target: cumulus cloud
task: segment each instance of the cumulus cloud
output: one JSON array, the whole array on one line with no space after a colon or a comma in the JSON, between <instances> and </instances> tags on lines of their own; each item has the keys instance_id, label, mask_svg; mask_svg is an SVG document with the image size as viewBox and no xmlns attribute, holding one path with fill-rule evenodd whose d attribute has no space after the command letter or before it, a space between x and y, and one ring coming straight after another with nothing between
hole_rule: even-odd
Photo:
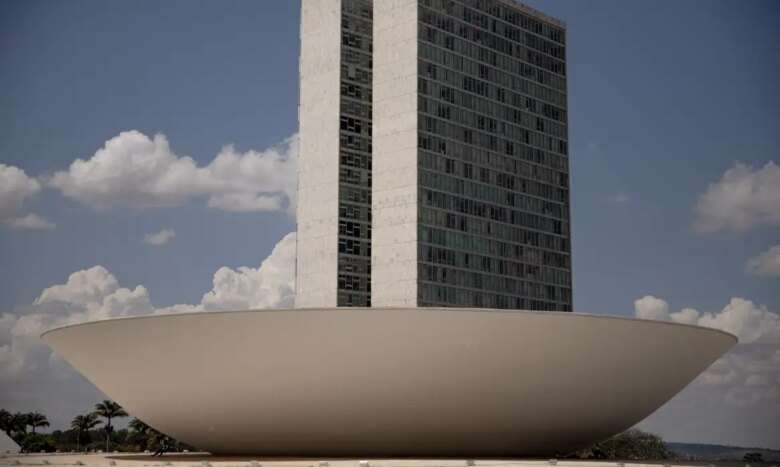
<instances>
[{"instance_id":1,"label":"cumulus cloud","mask_svg":"<svg viewBox=\"0 0 780 467\"><path fill-rule=\"evenodd\" d=\"M35 214L19 215L25 201L33 197L41 191L41 186L38 181L30 177L21 169L0 163L0 222L13 228L24 229L33 229L50 228L54 226Z\"/></svg>"},{"instance_id":2,"label":"cumulus cloud","mask_svg":"<svg viewBox=\"0 0 780 467\"><path fill-rule=\"evenodd\" d=\"M711 366L696 382L700 385L717 386L723 389L724 401L733 404L748 405L770 400L780 403L780 368L777 364L780 360L780 315L769 311L767 307L742 298L734 297L720 312L700 312L689 307L670 314L668 303L661 299L651 296L645 296L635 301L635 313L637 317L704 326L722 330L737 335L740 342L734 349Z\"/></svg>"},{"instance_id":3,"label":"cumulus cloud","mask_svg":"<svg viewBox=\"0 0 780 467\"><path fill-rule=\"evenodd\" d=\"M195 305L181 304L156 310L157 313L240 310L246 309L281 308L292 307L294 301L295 283L296 233L293 232L282 238L275 246L270 254L257 268L243 267L235 268L223 267L214 272L212 290L204 294L200 303Z\"/></svg>"},{"instance_id":4,"label":"cumulus cloud","mask_svg":"<svg viewBox=\"0 0 780 467\"><path fill-rule=\"evenodd\" d=\"M712 365L681 393L642 424L644 428L665 434L666 438L681 441L698 441L691 437L691 433L699 433L713 442L762 444L778 447L775 440L780 439L780 428L775 421L780 418L780 315L743 298L734 297L718 312L701 312L691 307L672 313L667 302L654 296L645 296L635 301L635 313L637 317L700 325L727 331L738 336L739 344Z\"/></svg>"},{"instance_id":5,"label":"cumulus cloud","mask_svg":"<svg viewBox=\"0 0 780 467\"><path fill-rule=\"evenodd\" d=\"M635 313L636 317L644 319L664 320L687 324L692 324L719 329L736 335L742 343L762 341L776 342L780 345L780 315L769 311L765 305L756 305L752 301L737 297L732 298L728 304L719 312L700 312L692 308L686 308L674 313L670 313L668 303L664 300L648 295L634 301Z\"/></svg>"},{"instance_id":6,"label":"cumulus cloud","mask_svg":"<svg viewBox=\"0 0 780 467\"><path fill-rule=\"evenodd\" d=\"M66 171L56 172L47 183L57 189L65 196L96 209L106 209L114 207L151 208L178 206L193 199L205 198L209 207L229 211L294 211L296 187L296 168L298 147L297 136L290 137L281 144L259 152L255 151L239 152L232 146L225 146L211 162L201 167L192 158L178 155L173 152L165 135L159 134L150 137L140 132L133 130L123 132L107 141L91 158L75 160Z\"/></svg>"},{"instance_id":7,"label":"cumulus cloud","mask_svg":"<svg viewBox=\"0 0 780 467\"><path fill-rule=\"evenodd\" d=\"M39 339L40 334L50 328L84 321L148 313L153 311L147 290L141 285L131 289L120 287L116 278L102 266L96 266L91 268L75 272L69 276L64 284L55 285L43 290L30 308L21 314L4 313L0 321L0 346L4 355L0 359L0 379L17 378L21 372L34 372L42 368L46 368L50 353Z\"/></svg>"},{"instance_id":8,"label":"cumulus cloud","mask_svg":"<svg viewBox=\"0 0 780 467\"><path fill-rule=\"evenodd\" d=\"M296 234L291 232L278 242L269 256L261 264L258 268L241 267L237 269L222 267L214 274L212 290L204 295L201 304L205 310L234 310L258 308L277 308L292 307L294 298L295 283Z\"/></svg>"},{"instance_id":9,"label":"cumulus cloud","mask_svg":"<svg viewBox=\"0 0 780 467\"><path fill-rule=\"evenodd\" d=\"M720 180L709 185L708 189L700 197L695 208L694 230L701 233L707 233L730 230L738 232L746 231L755 226L766 225L780 226L780 167L771 161L758 170L741 163L737 163L725 172Z\"/></svg>"},{"instance_id":10,"label":"cumulus cloud","mask_svg":"<svg viewBox=\"0 0 780 467\"><path fill-rule=\"evenodd\" d=\"M41 410L48 413L58 427L64 425L68 419L103 396L58 357L38 338L46 329L87 321L137 315L222 310L291 307L293 301L295 286L295 233L290 233L280 240L269 255L257 268L243 267L235 269L224 267L214 273L212 290L205 293L199 304L182 304L158 309L152 305L147 289L141 285L130 288L121 286L117 278L102 265L72 273L64 283L51 286L43 290L31 306L19 312L11 313L0 313L0 406L12 410ZM56 402L49 403L54 386L57 390Z\"/></svg>"},{"instance_id":11,"label":"cumulus cloud","mask_svg":"<svg viewBox=\"0 0 780 467\"><path fill-rule=\"evenodd\" d=\"M157 232L144 235L144 243L154 246L161 246L165 244L174 239L176 235L174 229L164 229Z\"/></svg>"},{"instance_id":12,"label":"cumulus cloud","mask_svg":"<svg viewBox=\"0 0 780 467\"><path fill-rule=\"evenodd\" d=\"M768 250L748 260L745 267L746 272L753 275L767 277L773 277L780 276L780 245L774 245Z\"/></svg>"},{"instance_id":13,"label":"cumulus cloud","mask_svg":"<svg viewBox=\"0 0 780 467\"><path fill-rule=\"evenodd\" d=\"M634 301L635 313L638 318L656 320L669 320L669 307L667 302L650 295L648 295Z\"/></svg>"}]
</instances>

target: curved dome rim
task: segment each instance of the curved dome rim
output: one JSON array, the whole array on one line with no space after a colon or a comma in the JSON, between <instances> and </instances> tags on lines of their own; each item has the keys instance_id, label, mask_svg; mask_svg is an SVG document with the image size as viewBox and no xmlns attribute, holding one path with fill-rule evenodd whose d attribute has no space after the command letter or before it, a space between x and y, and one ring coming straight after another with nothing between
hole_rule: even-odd
<instances>
[{"instance_id":1,"label":"curved dome rim","mask_svg":"<svg viewBox=\"0 0 780 467\"><path fill-rule=\"evenodd\" d=\"M309 307L305 308L254 309L238 310L187 312L163 314L153 314L117 317L89 321L58 326L45 331L39 336L44 342L47 335L73 328L123 321L153 319L172 319L176 317L199 316L258 313L263 312L273 313L286 312L323 312L356 311L360 310L373 311L424 312L486 313L554 316L560 318L578 318L604 320L615 320L683 327L722 334L733 341L732 346L739 343L739 339L736 335L720 329L685 323L612 315L589 313L522 310L479 308L441 307L327 307Z\"/></svg>"}]
</instances>

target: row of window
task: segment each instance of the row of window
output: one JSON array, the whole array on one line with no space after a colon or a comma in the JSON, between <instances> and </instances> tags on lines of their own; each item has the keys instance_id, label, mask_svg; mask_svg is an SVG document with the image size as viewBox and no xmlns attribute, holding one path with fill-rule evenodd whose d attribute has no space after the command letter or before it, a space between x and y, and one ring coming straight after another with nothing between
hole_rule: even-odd
<instances>
[{"instance_id":1,"label":"row of window","mask_svg":"<svg viewBox=\"0 0 780 467\"><path fill-rule=\"evenodd\" d=\"M339 199L342 201L371 205L371 187L364 187L362 188L344 184L344 185L340 186L339 195Z\"/></svg>"},{"instance_id":2,"label":"row of window","mask_svg":"<svg viewBox=\"0 0 780 467\"><path fill-rule=\"evenodd\" d=\"M443 306L470 307L483 308L528 310L549 311L571 311L571 303L551 302L521 297L463 289L424 282L420 284L418 302L420 307Z\"/></svg>"},{"instance_id":3,"label":"row of window","mask_svg":"<svg viewBox=\"0 0 780 467\"><path fill-rule=\"evenodd\" d=\"M569 271L541 266L521 263L504 259L499 259L473 253L457 251L445 248L441 248L425 244L418 244L419 260L423 262L443 265L470 271L476 271L515 278L527 279L533 281L546 283L550 285L571 286Z\"/></svg>"},{"instance_id":4,"label":"row of window","mask_svg":"<svg viewBox=\"0 0 780 467\"><path fill-rule=\"evenodd\" d=\"M343 11L341 17L342 24L341 29L361 34L370 38L373 34L372 27L372 23L371 19L367 19L360 16Z\"/></svg>"},{"instance_id":5,"label":"row of window","mask_svg":"<svg viewBox=\"0 0 780 467\"><path fill-rule=\"evenodd\" d=\"M371 172L368 170L357 169L346 166L341 166L339 170L339 175L340 183L351 185L364 186L371 186L372 181L371 178Z\"/></svg>"},{"instance_id":6,"label":"row of window","mask_svg":"<svg viewBox=\"0 0 780 467\"><path fill-rule=\"evenodd\" d=\"M347 15L351 15L371 20L373 16L373 4L372 0L342 0L341 5L342 16Z\"/></svg>"},{"instance_id":7,"label":"row of window","mask_svg":"<svg viewBox=\"0 0 780 467\"><path fill-rule=\"evenodd\" d=\"M502 54L452 35L447 34L430 26L419 24L419 39L422 45L434 45L483 63L488 64L513 74L518 75L560 91L566 93L566 79L559 75L546 71L528 63L506 55Z\"/></svg>"},{"instance_id":8,"label":"row of window","mask_svg":"<svg viewBox=\"0 0 780 467\"><path fill-rule=\"evenodd\" d=\"M348 47L362 51L370 53L372 52L372 43L370 37L366 37L362 35L349 31L342 31L342 40L341 42L342 46Z\"/></svg>"},{"instance_id":9,"label":"row of window","mask_svg":"<svg viewBox=\"0 0 780 467\"><path fill-rule=\"evenodd\" d=\"M565 108L567 104L566 91L559 91L540 85L522 77L470 59L442 48L421 42L418 49L418 58L435 63L440 66L444 67L476 77L486 75L490 77L492 82L503 87L556 105ZM485 67L489 68L487 72L483 71Z\"/></svg>"},{"instance_id":10,"label":"row of window","mask_svg":"<svg viewBox=\"0 0 780 467\"><path fill-rule=\"evenodd\" d=\"M339 238L338 247L339 254L346 254L358 256L371 257L371 249L370 240L359 240L343 237L345 238Z\"/></svg>"},{"instance_id":11,"label":"row of window","mask_svg":"<svg viewBox=\"0 0 780 467\"><path fill-rule=\"evenodd\" d=\"M370 278L365 276L352 275L348 274L338 274L338 290L354 291L358 291L367 293L371 293L371 285Z\"/></svg>"},{"instance_id":12,"label":"row of window","mask_svg":"<svg viewBox=\"0 0 780 467\"><path fill-rule=\"evenodd\" d=\"M340 132L340 146L341 150L349 149L359 151L365 152L370 154L372 150L371 139L370 135L366 137L344 132Z\"/></svg>"},{"instance_id":13,"label":"row of window","mask_svg":"<svg viewBox=\"0 0 780 467\"><path fill-rule=\"evenodd\" d=\"M340 105L340 110L342 115L347 114L352 116L370 120L372 117L372 104L346 97L342 97Z\"/></svg>"},{"instance_id":14,"label":"row of window","mask_svg":"<svg viewBox=\"0 0 780 467\"><path fill-rule=\"evenodd\" d=\"M444 211L424 206L420 206L418 211L419 221L422 225L449 229L475 235L493 238L549 250L556 252L570 253L570 242L568 237L558 236L497 222L491 220L467 216L467 215Z\"/></svg>"},{"instance_id":15,"label":"row of window","mask_svg":"<svg viewBox=\"0 0 780 467\"><path fill-rule=\"evenodd\" d=\"M431 190L426 188L420 188L420 203L424 206L491 220L532 229L556 235L569 236L568 222L548 218L471 199Z\"/></svg>"},{"instance_id":16,"label":"row of window","mask_svg":"<svg viewBox=\"0 0 780 467\"><path fill-rule=\"evenodd\" d=\"M544 250L519 244L514 244L493 239L470 235L459 232L422 226L418 226L418 240L425 243L429 243L433 245L514 260L527 264L553 267L563 269L570 269L570 256L566 254Z\"/></svg>"},{"instance_id":17,"label":"row of window","mask_svg":"<svg viewBox=\"0 0 780 467\"><path fill-rule=\"evenodd\" d=\"M497 292L509 295L545 300L566 302L570 294L570 289L566 287L536 283L512 278L461 270L438 265L420 264L418 277L422 281L435 283L450 286L466 288L481 291Z\"/></svg>"},{"instance_id":18,"label":"row of window","mask_svg":"<svg viewBox=\"0 0 780 467\"><path fill-rule=\"evenodd\" d=\"M457 3L445 0L425 0L421 2L421 6L443 12L458 20L508 39L525 45L539 51L560 59L565 59L565 45L548 40L527 29L519 28L497 19L491 18L480 12Z\"/></svg>"},{"instance_id":19,"label":"row of window","mask_svg":"<svg viewBox=\"0 0 780 467\"><path fill-rule=\"evenodd\" d=\"M479 99L484 105L481 114L474 110L459 107L455 101L458 94L466 94L457 90L444 86L437 85L421 78L419 85L421 91L418 102L418 109L422 112L435 116L439 118L475 128L482 131L499 135L506 138L513 138L529 130L552 136L563 140L567 140L567 131L565 126L551 121L530 115L519 110L493 103L483 99ZM498 119L490 115L495 113ZM427 95L434 98L423 97Z\"/></svg>"},{"instance_id":20,"label":"row of window","mask_svg":"<svg viewBox=\"0 0 780 467\"><path fill-rule=\"evenodd\" d=\"M504 157L506 164L490 165L486 167L477 165L473 162L467 162L459 158L460 154L454 151L450 152L444 151L440 154L420 150L419 161L420 167L450 174L457 177L477 180L482 183L489 184L508 189L516 190L523 186L522 179L539 183L545 183L568 190L568 177L566 173ZM450 148L454 147L451 143Z\"/></svg>"},{"instance_id":21,"label":"row of window","mask_svg":"<svg viewBox=\"0 0 780 467\"><path fill-rule=\"evenodd\" d=\"M362 275L370 275L371 269L371 264L370 257L359 257L343 255L340 255L338 259L338 270L343 273L346 273Z\"/></svg>"},{"instance_id":22,"label":"row of window","mask_svg":"<svg viewBox=\"0 0 780 467\"><path fill-rule=\"evenodd\" d=\"M519 9L519 5L512 7L506 3L494 0L458 0L458 2L454 2L450 0L421 0L423 4L433 6L441 5L445 11L453 11L455 4L462 4L474 9L473 13L483 12L491 16L562 44L565 44L565 30L550 23L533 17L523 12ZM487 18L482 19L480 14L476 23L487 29Z\"/></svg>"},{"instance_id":23,"label":"row of window","mask_svg":"<svg viewBox=\"0 0 780 467\"><path fill-rule=\"evenodd\" d=\"M337 296L337 306L342 307L371 307L371 297L369 293L366 293L354 291L345 291L339 290Z\"/></svg>"},{"instance_id":24,"label":"row of window","mask_svg":"<svg viewBox=\"0 0 780 467\"><path fill-rule=\"evenodd\" d=\"M342 63L350 64L354 65L359 66L366 69L372 69L372 55L361 51L345 47L341 47L341 53Z\"/></svg>"},{"instance_id":25,"label":"row of window","mask_svg":"<svg viewBox=\"0 0 780 467\"><path fill-rule=\"evenodd\" d=\"M425 8L420 8L420 22L430 26L441 32L456 36L473 43L485 46L502 54L513 57L548 71L564 76L567 74L564 62L560 59L532 50L520 42L491 33L457 20L451 16L446 16Z\"/></svg>"},{"instance_id":26,"label":"row of window","mask_svg":"<svg viewBox=\"0 0 780 467\"><path fill-rule=\"evenodd\" d=\"M500 179L499 174L512 174L525 178L562 187L568 189L568 176L566 169L565 158L528 147L522 147L521 158L508 156L468 145L458 143L434 136L422 134L418 139L418 147L422 149L420 159L431 168L440 166L444 163L443 159L454 159L454 173L465 177L465 167L462 165L467 163L490 169L495 172L488 175L492 183L498 184Z\"/></svg>"},{"instance_id":27,"label":"row of window","mask_svg":"<svg viewBox=\"0 0 780 467\"><path fill-rule=\"evenodd\" d=\"M370 137L372 136L372 127L371 120L346 116L342 115L340 118L340 130Z\"/></svg>"},{"instance_id":28,"label":"row of window","mask_svg":"<svg viewBox=\"0 0 780 467\"><path fill-rule=\"evenodd\" d=\"M568 208L564 205L545 201L541 199L531 197L509 190L501 189L488 185L465 180L426 170L420 170L418 175L420 186L429 188L433 190L442 191L475 200L479 200L496 205L503 206L560 220L567 221L569 216ZM546 185L533 184L537 187L550 187ZM530 185L534 182L526 182Z\"/></svg>"},{"instance_id":29,"label":"row of window","mask_svg":"<svg viewBox=\"0 0 780 467\"><path fill-rule=\"evenodd\" d=\"M372 85L372 74L370 70L365 69L353 64L341 64L341 79L346 80L365 85Z\"/></svg>"},{"instance_id":30,"label":"row of window","mask_svg":"<svg viewBox=\"0 0 780 467\"><path fill-rule=\"evenodd\" d=\"M491 151L503 153L513 157L517 151L522 151L522 145L532 146L547 151L552 151L564 156L568 155L568 145L566 141L523 129L511 128L507 131L510 135L503 137L478 130L471 127L452 123L440 118L425 114L420 114L418 121L418 130L449 138L462 143L478 146Z\"/></svg>"},{"instance_id":31,"label":"row of window","mask_svg":"<svg viewBox=\"0 0 780 467\"><path fill-rule=\"evenodd\" d=\"M493 69L483 65L479 65L479 73L478 77L451 70L424 60L418 60L419 76L432 81L429 86L437 85L442 86L447 85L459 93L455 103L462 106L485 112L493 106L506 107L504 111L495 115L507 115L506 120L512 120L509 110L533 114L565 124L567 123L567 112L558 107L502 87L496 84ZM431 88L431 95L438 95L442 94L435 88Z\"/></svg>"},{"instance_id":32,"label":"row of window","mask_svg":"<svg viewBox=\"0 0 780 467\"><path fill-rule=\"evenodd\" d=\"M371 206L364 204L352 204L347 202L339 201L339 219L352 220L371 222Z\"/></svg>"},{"instance_id":33,"label":"row of window","mask_svg":"<svg viewBox=\"0 0 780 467\"><path fill-rule=\"evenodd\" d=\"M371 89L370 84L367 86L363 86L353 83L342 81L340 85L341 91L341 96L349 97L363 101L368 103L372 102L372 93Z\"/></svg>"},{"instance_id":34,"label":"row of window","mask_svg":"<svg viewBox=\"0 0 780 467\"><path fill-rule=\"evenodd\" d=\"M371 171L372 165L372 159L370 154L363 154L345 150L341 150L340 153L340 164L343 166L348 166Z\"/></svg>"},{"instance_id":35,"label":"row of window","mask_svg":"<svg viewBox=\"0 0 780 467\"><path fill-rule=\"evenodd\" d=\"M371 239L371 227L370 223L364 223L351 220L339 220L339 235L358 239L369 240Z\"/></svg>"}]
</instances>

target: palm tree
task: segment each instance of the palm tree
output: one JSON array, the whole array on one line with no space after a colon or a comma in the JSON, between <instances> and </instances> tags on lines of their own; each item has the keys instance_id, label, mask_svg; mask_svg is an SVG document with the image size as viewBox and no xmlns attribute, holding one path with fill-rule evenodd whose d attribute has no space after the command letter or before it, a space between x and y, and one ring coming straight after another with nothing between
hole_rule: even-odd
<instances>
[{"instance_id":1,"label":"palm tree","mask_svg":"<svg viewBox=\"0 0 780 467\"><path fill-rule=\"evenodd\" d=\"M136 441L142 444L142 449L152 449L154 446L158 446L163 440L167 441L169 445L173 444L174 440L166 435L151 427L141 420L135 417L128 425Z\"/></svg>"},{"instance_id":2,"label":"palm tree","mask_svg":"<svg viewBox=\"0 0 780 467\"><path fill-rule=\"evenodd\" d=\"M46 416L38 412L35 412L27 414L27 424L32 427L32 433L35 434L37 427L42 427L51 426Z\"/></svg>"},{"instance_id":3,"label":"palm tree","mask_svg":"<svg viewBox=\"0 0 780 467\"><path fill-rule=\"evenodd\" d=\"M77 431L77 451L80 451L80 437L83 432L87 432L95 427L101 423L95 413L90 413L85 415L79 415L74 418L71 423L71 428Z\"/></svg>"},{"instance_id":4,"label":"palm tree","mask_svg":"<svg viewBox=\"0 0 780 467\"><path fill-rule=\"evenodd\" d=\"M128 424L128 428L138 435L146 435L154 429L141 420L137 418L133 418Z\"/></svg>"},{"instance_id":5,"label":"palm tree","mask_svg":"<svg viewBox=\"0 0 780 467\"><path fill-rule=\"evenodd\" d=\"M106 452L109 452L110 444L110 438L112 430L111 422L112 418L119 418L128 416L127 412L118 404L116 402L109 400L105 400L102 402L95 405L95 414L106 419L105 425L106 437Z\"/></svg>"}]
</instances>

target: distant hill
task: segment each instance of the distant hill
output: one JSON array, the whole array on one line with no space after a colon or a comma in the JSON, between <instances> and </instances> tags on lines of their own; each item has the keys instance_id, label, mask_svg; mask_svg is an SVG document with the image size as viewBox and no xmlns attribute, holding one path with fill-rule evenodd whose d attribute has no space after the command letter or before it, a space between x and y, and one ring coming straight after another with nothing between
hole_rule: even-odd
<instances>
[{"instance_id":1,"label":"distant hill","mask_svg":"<svg viewBox=\"0 0 780 467\"><path fill-rule=\"evenodd\" d=\"M742 461L743 457L746 453L760 453L763 457L764 461L769 463L780 462L780 450L776 450L757 448L749 448L719 445L666 442L666 444L670 450L682 458L693 460L720 461Z\"/></svg>"}]
</instances>

